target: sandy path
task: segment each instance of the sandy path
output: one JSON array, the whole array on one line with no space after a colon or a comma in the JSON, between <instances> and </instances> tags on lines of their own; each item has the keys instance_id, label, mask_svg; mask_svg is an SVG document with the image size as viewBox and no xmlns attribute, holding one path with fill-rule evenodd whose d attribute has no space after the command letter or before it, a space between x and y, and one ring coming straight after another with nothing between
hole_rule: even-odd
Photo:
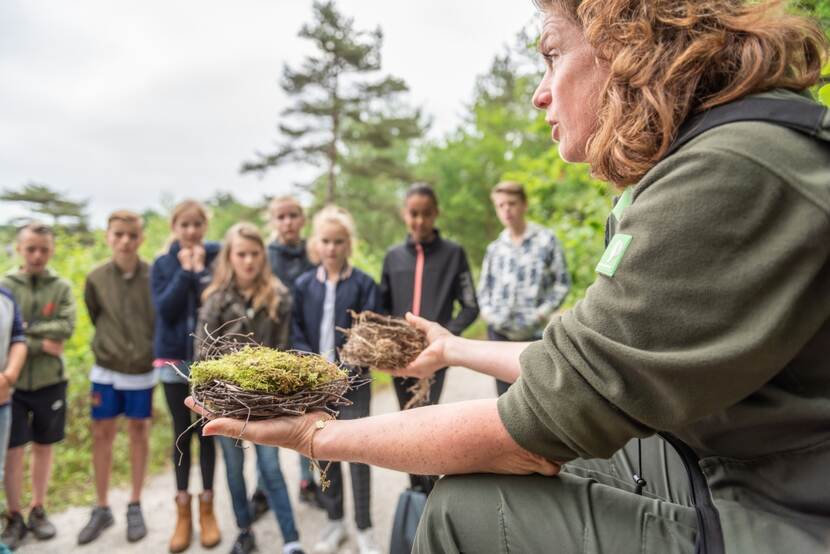
<instances>
[{"instance_id":1,"label":"sandy path","mask_svg":"<svg viewBox=\"0 0 830 554\"><path fill-rule=\"evenodd\" d=\"M175 519L175 507L173 501L174 481L172 470L150 479L143 495L142 505L148 528L148 535L140 542L131 545L125 541L125 513L129 492L123 489L112 490L110 500L117 523L93 543L80 548L76 543L77 534L89 517L89 507L75 507L53 515L52 519L58 528L58 536L52 540L38 543L29 537L17 551L26 554L48 554L72 552L110 554L114 553L159 554L167 552L167 544ZM388 543L391 523L398 495L409 482L404 474L384 469L372 468L372 514L376 539L383 549ZM299 468L296 453L281 450L281 466L291 493L295 517L304 547L310 552L318 531L326 523L324 512L299 503L296 498ZM445 402L491 397L495 395L493 380L462 368L454 368L449 371L442 399ZM222 543L215 549L205 550L196 542L187 552L192 554L207 552L228 552L236 535L236 530L220 456L216 478L216 510L223 534ZM274 518L269 514L254 525L259 552L281 553L282 539ZM372 413L377 414L397 410L397 402L391 388L374 395L372 402ZM253 454L247 454L246 459L246 475L250 489L254 480ZM353 533L352 511L349 505L351 494L347 492L346 518ZM355 552L354 542L350 539L343 547L342 552ZM195 467L190 481L197 485L201 480ZM77 486L93 486L81 483ZM348 479L348 470L343 474Z\"/></svg>"}]
</instances>

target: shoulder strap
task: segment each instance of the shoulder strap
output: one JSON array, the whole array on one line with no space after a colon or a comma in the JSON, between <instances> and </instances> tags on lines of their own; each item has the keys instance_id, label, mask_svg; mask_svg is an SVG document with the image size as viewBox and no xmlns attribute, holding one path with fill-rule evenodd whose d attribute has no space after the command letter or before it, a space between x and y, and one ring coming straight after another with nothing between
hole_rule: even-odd
<instances>
[{"instance_id":1,"label":"shoulder strap","mask_svg":"<svg viewBox=\"0 0 830 554\"><path fill-rule=\"evenodd\" d=\"M798 131L820 140L830 142L830 134L822 132L829 110L820 104L803 101L753 97L749 97L713 108L692 117L682 124L677 137L664 157L670 156L684 145L704 132L725 124L742 121L760 121L772 123Z\"/></svg>"}]
</instances>

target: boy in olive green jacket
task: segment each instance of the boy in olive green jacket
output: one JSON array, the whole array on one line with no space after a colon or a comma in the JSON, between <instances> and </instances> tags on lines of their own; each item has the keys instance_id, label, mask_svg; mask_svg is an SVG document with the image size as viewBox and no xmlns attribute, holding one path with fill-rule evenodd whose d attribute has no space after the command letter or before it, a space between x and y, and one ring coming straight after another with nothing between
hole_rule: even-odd
<instances>
[{"instance_id":1,"label":"boy in olive green jacket","mask_svg":"<svg viewBox=\"0 0 830 554\"><path fill-rule=\"evenodd\" d=\"M24 324L28 356L17 380L12 398L12 422L6 466L5 488L8 506L7 521L1 540L14 549L30 530L39 541L52 538L57 532L47 517L44 507L52 463L52 445L64 439L66 412L66 381L62 356L65 342L73 333L75 322L75 305L69 283L48 270L47 265L54 252L54 233L48 226L38 223L31 223L18 230L16 248L23 262L19 270L4 276L0 284L11 291L19 305ZM32 441L32 487L33 497L28 522L24 522L20 506L22 489L25 446Z\"/></svg>"},{"instance_id":2,"label":"boy in olive green jacket","mask_svg":"<svg viewBox=\"0 0 830 554\"><path fill-rule=\"evenodd\" d=\"M92 453L97 499L88 522L79 533L77 541L79 545L90 543L115 522L108 500L109 483L112 470L113 444L118 430L117 419L124 415L129 439L132 488L126 515L128 542L135 542L144 537L147 531L140 504L149 448L153 390L158 378L158 372L153 366L154 311L150 291L150 266L139 257L138 251L144 240L143 221L139 214L126 210L118 210L108 217L106 239L112 253L111 259L90 272L85 285L84 300L95 331L92 348L96 362L90 372L91 391Z\"/></svg>"}]
</instances>

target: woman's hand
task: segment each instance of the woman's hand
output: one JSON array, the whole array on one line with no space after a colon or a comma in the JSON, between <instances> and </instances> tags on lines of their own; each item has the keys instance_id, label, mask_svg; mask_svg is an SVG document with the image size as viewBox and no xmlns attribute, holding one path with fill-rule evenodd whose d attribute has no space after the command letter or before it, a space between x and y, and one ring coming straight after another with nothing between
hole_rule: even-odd
<instances>
[{"instance_id":1,"label":"woman's hand","mask_svg":"<svg viewBox=\"0 0 830 554\"><path fill-rule=\"evenodd\" d=\"M390 369L380 368L396 377L414 377L423 378L432 376L437 370L449 365L446 355L448 342L455 338L447 329L438 324L407 312L406 320L415 328L425 333L428 343L428 347L412 362L406 368Z\"/></svg>"},{"instance_id":2,"label":"woman's hand","mask_svg":"<svg viewBox=\"0 0 830 554\"><path fill-rule=\"evenodd\" d=\"M310 446L315 424L319 419L332 419L323 412L312 412L302 416L288 416L265 420L255 421L247 421L228 418L216 418L202 406L197 404L192 397L188 397L185 401L186 406L199 415L211 420L203 427L203 435L208 436L219 435L237 439L247 440L262 445L282 447L294 450L308 457L310 453Z\"/></svg>"}]
</instances>

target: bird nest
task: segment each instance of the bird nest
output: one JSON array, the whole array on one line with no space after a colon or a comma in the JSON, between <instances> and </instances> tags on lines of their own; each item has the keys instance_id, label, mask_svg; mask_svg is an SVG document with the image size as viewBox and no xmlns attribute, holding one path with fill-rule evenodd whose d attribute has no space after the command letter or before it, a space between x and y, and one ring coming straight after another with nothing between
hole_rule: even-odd
<instances>
[{"instance_id":1,"label":"bird nest","mask_svg":"<svg viewBox=\"0 0 830 554\"><path fill-rule=\"evenodd\" d=\"M247 421L269 419L282 416L300 416L311 410L322 410L336 417L339 407L352 404L345 395L353 388L369 382L316 354L277 350L257 345L249 335L219 335L218 330L208 334L202 345L205 360L191 364L190 385L193 399L215 417L228 417Z\"/></svg>"},{"instance_id":2,"label":"bird nest","mask_svg":"<svg viewBox=\"0 0 830 554\"><path fill-rule=\"evenodd\" d=\"M407 323L404 319L382 315L369 311L358 313L351 312L353 323L350 329L338 328L348 339L340 351L340 358L343 362L351 365L381 369L401 369L410 364L428 345L425 334ZM404 410L428 403L432 377L420 379L407 390L414 396L405 404Z\"/></svg>"}]
</instances>

